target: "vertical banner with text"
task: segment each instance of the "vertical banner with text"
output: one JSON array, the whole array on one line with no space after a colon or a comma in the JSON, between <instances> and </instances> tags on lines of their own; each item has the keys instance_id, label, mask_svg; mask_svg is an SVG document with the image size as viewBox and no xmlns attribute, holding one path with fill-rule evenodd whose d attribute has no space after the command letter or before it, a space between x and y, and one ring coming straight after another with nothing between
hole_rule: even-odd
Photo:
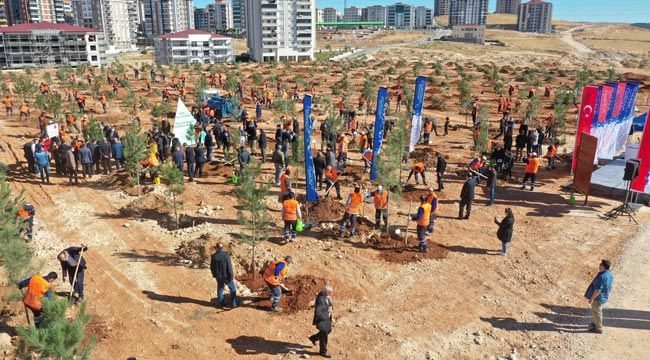
<instances>
[{"instance_id":1,"label":"vertical banner with text","mask_svg":"<svg viewBox=\"0 0 650 360\"><path fill-rule=\"evenodd\" d=\"M312 112L311 110L312 96L305 95L303 100L304 128L304 144L305 166L306 192L306 200L309 202L314 202L318 200L319 196L316 189L316 180L315 169L311 151Z\"/></svg>"},{"instance_id":2,"label":"vertical banner with text","mask_svg":"<svg viewBox=\"0 0 650 360\"><path fill-rule=\"evenodd\" d=\"M648 187L649 178L650 174L650 127L646 121L643 133L637 158L640 162L638 176L632 181L631 185L631 189L638 192L644 192Z\"/></svg>"},{"instance_id":3,"label":"vertical banner with text","mask_svg":"<svg viewBox=\"0 0 650 360\"><path fill-rule=\"evenodd\" d=\"M377 163L381 148L384 136L384 131L385 113L387 101L388 91L386 87L380 87L377 98L376 116L374 128L371 168L371 174L370 178L373 182L378 176L377 167Z\"/></svg>"},{"instance_id":4,"label":"vertical banner with text","mask_svg":"<svg viewBox=\"0 0 650 360\"><path fill-rule=\"evenodd\" d=\"M426 88L427 78L422 76L418 76L416 80L415 90L413 102L413 114L411 126L411 135L410 139L409 152L413 152L419 140L420 134L422 130L422 113Z\"/></svg>"}]
</instances>

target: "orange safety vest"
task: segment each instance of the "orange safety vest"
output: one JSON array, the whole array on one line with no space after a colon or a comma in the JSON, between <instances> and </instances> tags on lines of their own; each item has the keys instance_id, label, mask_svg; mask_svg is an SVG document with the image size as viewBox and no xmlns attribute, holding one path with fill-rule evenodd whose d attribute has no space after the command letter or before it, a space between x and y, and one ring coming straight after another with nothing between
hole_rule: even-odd
<instances>
[{"instance_id":1,"label":"orange safety vest","mask_svg":"<svg viewBox=\"0 0 650 360\"><path fill-rule=\"evenodd\" d=\"M298 210L298 208L299 204L297 200L293 199L288 199L283 202L283 207L284 213L283 220L289 221L293 221L297 220Z\"/></svg>"},{"instance_id":2,"label":"orange safety vest","mask_svg":"<svg viewBox=\"0 0 650 360\"><path fill-rule=\"evenodd\" d=\"M364 150L364 151L363 155L362 155L364 159L370 162L372 161L373 155L372 151L368 150Z\"/></svg>"},{"instance_id":3,"label":"orange safety vest","mask_svg":"<svg viewBox=\"0 0 650 360\"><path fill-rule=\"evenodd\" d=\"M551 158L552 158L556 155L557 151L557 147L556 149L555 145L551 145L546 157L550 159Z\"/></svg>"},{"instance_id":4,"label":"orange safety vest","mask_svg":"<svg viewBox=\"0 0 650 360\"><path fill-rule=\"evenodd\" d=\"M350 195L350 202L348 208L346 209L346 213L353 214L360 214L362 208L363 198L361 193L353 193L351 194Z\"/></svg>"},{"instance_id":5,"label":"orange safety vest","mask_svg":"<svg viewBox=\"0 0 650 360\"><path fill-rule=\"evenodd\" d=\"M332 170L330 171L326 169L324 171L326 178L333 182L335 182L338 178L338 174L336 168L332 168Z\"/></svg>"},{"instance_id":6,"label":"orange safety vest","mask_svg":"<svg viewBox=\"0 0 650 360\"><path fill-rule=\"evenodd\" d=\"M17 212L17 216L24 220L27 220L31 216L28 211L23 208L25 207L20 207Z\"/></svg>"},{"instance_id":7,"label":"orange safety vest","mask_svg":"<svg viewBox=\"0 0 650 360\"><path fill-rule=\"evenodd\" d=\"M531 173L535 174L538 172L539 164L539 158L535 157L536 158L532 158L528 159L528 162L525 168L525 173Z\"/></svg>"},{"instance_id":8,"label":"orange safety vest","mask_svg":"<svg viewBox=\"0 0 650 360\"><path fill-rule=\"evenodd\" d=\"M432 208L433 203L433 202L437 197L435 193L436 192L432 192L427 198L427 203L431 205ZM437 207L434 212L437 212L438 208L439 207ZM430 209L432 210L434 209Z\"/></svg>"},{"instance_id":9,"label":"orange safety vest","mask_svg":"<svg viewBox=\"0 0 650 360\"><path fill-rule=\"evenodd\" d=\"M74 116L75 115L69 114L66 117L66 123L69 125L73 125L76 121L76 120Z\"/></svg>"},{"instance_id":10,"label":"orange safety vest","mask_svg":"<svg viewBox=\"0 0 650 360\"><path fill-rule=\"evenodd\" d=\"M9 98L5 98L3 101L5 107L10 107L14 104L12 104L12 100Z\"/></svg>"},{"instance_id":11,"label":"orange safety vest","mask_svg":"<svg viewBox=\"0 0 650 360\"><path fill-rule=\"evenodd\" d=\"M284 268L280 271L280 276L275 276L275 270L278 264L284 263L284 261L277 260L270 263L265 270L262 277L266 283L272 286L280 286L281 282L286 275L288 269L286 263Z\"/></svg>"},{"instance_id":12,"label":"orange safety vest","mask_svg":"<svg viewBox=\"0 0 650 360\"><path fill-rule=\"evenodd\" d=\"M359 145L362 150L366 148L367 147L367 143L368 141L367 136L364 135L360 137L359 141Z\"/></svg>"},{"instance_id":13,"label":"orange safety vest","mask_svg":"<svg viewBox=\"0 0 650 360\"><path fill-rule=\"evenodd\" d=\"M347 138L344 135L341 139L341 140L338 145L338 149L339 153L343 153L347 154L348 150Z\"/></svg>"},{"instance_id":14,"label":"orange safety vest","mask_svg":"<svg viewBox=\"0 0 650 360\"><path fill-rule=\"evenodd\" d=\"M287 193L288 191L287 182L288 177L286 173L283 173L281 177L280 178L281 193Z\"/></svg>"},{"instance_id":15,"label":"orange safety vest","mask_svg":"<svg viewBox=\"0 0 650 360\"><path fill-rule=\"evenodd\" d=\"M25 114L29 112L29 106L25 104L22 104L20 110L20 112Z\"/></svg>"},{"instance_id":16,"label":"orange safety vest","mask_svg":"<svg viewBox=\"0 0 650 360\"><path fill-rule=\"evenodd\" d=\"M415 163L413 167L413 171L416 172L421 173L419 172L424 172L426 168L424 164L420 162L421 163Z\"/></svg>"},{"instance_id":17,"label":"orange safety vest","mask_svg":"<svg viewBox=\"0 0 650 360\"><path fill-rule=\"evenodd\" d=\"M387 205L388 197L388 191L383 191L380 195L378 191L375 191L373 195L373 199L374 203L376 209L386 209Z\"/></svg>"},{"instance_id":18,"label":"orange safety vest","mask_svg":"<svg viewBox=\"0 0 650 360\"><path fill-rule=\"evenodd\" d=\"M422 208L423 210L423 216L417 221L417 225L420 226L427 226L429 225L431 210L431 204L427 203L420 205L421 210Z\"/></svg>"},{"instance_id":19,"label":"orange safety vest","mask_svg":"<svg viewBox=\"0 0 650 360\"><path fill-rule=\"evenodd\" d=\"M50 289L50 283L46 279L39 275L33 275L30 280L28 287L23 299L24 305L33 310L42 310L42 305L41 301L46 292Z\"/></svg>"},{"instance_id":20,"label":"orange safety vest","mask_svg":"<svg viewBox=\"0 0 650 360\"><path fill-rule=\"evenodd\" d=\"M424 131L427 133L430 133L433 129L433 123L431 122L426 122L424 127Z\"/></svg>"}]
</instances>

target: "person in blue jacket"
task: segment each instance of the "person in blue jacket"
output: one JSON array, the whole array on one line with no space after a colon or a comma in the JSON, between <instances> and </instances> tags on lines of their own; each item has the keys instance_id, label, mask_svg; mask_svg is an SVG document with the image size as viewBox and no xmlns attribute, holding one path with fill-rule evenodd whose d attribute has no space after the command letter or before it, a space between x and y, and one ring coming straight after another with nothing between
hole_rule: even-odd
<instances>
[{"instance_id":1,"label":"person in blue jacket","mask_svg":"<svg viewBox=\"0 0 650 360\"><path fill-rule=\"evenodd\" d=\"M34 157L39 174L40 172L41 179L43 183L50 183L49 177L49 173L50 159L49 154L44 150L40 144L37 144L35 148L35 153Z\"/></svg>"},{"instance_id":2,"label":"person in blue jacket","mask_svg":"<svg viewBox=\"0 0 650 360\"><path fill-rule=\"evenodd\" d=\"M609 295L612 289L613 281L613 275L610 270L611 262L608 260L603 259L599 265L599 272L589 286L584 295L587 299L592 308L593 322L590 324L589 331L594 333L601 334L603 333L603 319L602 306L608 301Z\"/></svg>"}]
</instances>

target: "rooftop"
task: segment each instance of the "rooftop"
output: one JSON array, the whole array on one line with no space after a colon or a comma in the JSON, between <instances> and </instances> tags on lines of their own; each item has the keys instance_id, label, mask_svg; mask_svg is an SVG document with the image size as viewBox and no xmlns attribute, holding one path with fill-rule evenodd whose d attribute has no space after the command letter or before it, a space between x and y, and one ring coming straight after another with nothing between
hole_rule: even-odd
<instances>
[{"instance_id":1,"label":"rooftop","mask_svg":"<svg viewBox=\"0 0 650 360\"><path fill-rule=\"evenodd\" d=\"M48 22L41 22L39 23L30 23L20 24L12 26L6 27L0 27L0 33L19 33L36 31L51 30L65 32L85 33L94 32L101 32L91 28L80 27L67 24L54 23Z\"/></svg>"},{"instance_id":2,"label":"rooftop","mask_svg":"<svg viewBox=\"0 0 650 360\"><path fill-rule=\"evenodd\" d=\"M231 37L213 33L211 33L195 29L190 29L174 33L162 34L159 38L164 39L185 39L192 35L211 35L211 38L222 38L227 39Z\"/></svg>"}]
</instances>

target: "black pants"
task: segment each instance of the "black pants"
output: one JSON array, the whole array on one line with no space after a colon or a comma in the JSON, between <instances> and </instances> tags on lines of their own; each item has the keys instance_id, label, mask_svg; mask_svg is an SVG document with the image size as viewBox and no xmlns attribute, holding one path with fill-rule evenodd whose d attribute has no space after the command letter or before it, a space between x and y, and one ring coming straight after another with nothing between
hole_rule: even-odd
<instances>
[{"instance_id":1,"label":"black pants","mask_svg":"<svg viewBox=\"0 0 650 360\"><path fill-rule=\"evenodd\" d=\"M444 188L443 177L443 173L437 172L436 175L437 176L438 190L443 190Z\"/></svg>"},{"instance_id":2,"label":"black pants","mask_svg":"<svg viewBox=\"0 0 650 360\"><path fill-rule=\"evenodd\" d=\"M330 333L322 330L319 330L319 332L309 337L310 341L314 342L318 341L319 343L319 353L322 355L327 354L328 336L329 334Z\"/></svg>"},{"instance_id":3,"label":"black pants","mask_svg":"<svg viewBox=\"0 0 650 360\"><path fill-rule=\"evenodd\" d=\"M536 175L535 173L525 173L523 181L524 188L525 187L528 180L532 181L531 182L531 188L534 188L535 185Z\"/></svg>"},{"instance_id":4,"label":"black pants","mask_svg":"<svg viewBox=\"0 0 650 360\"><path fill-rule=\"evenodd\" d=\"M86 177L87 174L89 178L92 178L93 172L92 167L92 163L82 163L82 172L84 180Z\"/></svg>"},{"instance_id":5,"label":"black pants","mask_svg":"<svg viewBox=\"0 0 650 360\"><path fill-rule=\"evenodd\" d=\"M386 227L388 227L388 220L387 222L388 214L387 209L376 209L375 214L375 226L378 227L380 226L380 221L382 217Z\"/></svg>"},{"instance_id":6,"label":"black pants","mask_svg":"<svg viewBox=\"0 0 650 360\"><path fill-rule=\"evenodd\" d=\"M196 162L196 168L195 173L196 177L202 177L203 165L205 164L202 162Z\"/></svg>"},{"instance_id":7,"label":"black pants","mask_svg":"<svg viewBox=\"0 0 650 360\"><path fill-rule=\"evenodd\" d=\"M462 201L460 202L459 211L459 219L463 218L464 210L465 207L466 209L466 214L464 217L465 219L469 219L471 212L471 202L466 202Z\"/></svg>"},{"instance_id":8,"label":"black pants","mask_svg":"<svg viewBox=\"0 0 650 360\"><path fill-rule=\"evenodd\" d=\"M296 227L297 221L295 220L284 220L284 240L287 241L291 238L295 240L297 236L297 232Z\"/></svg>"},{"instance_id":9,"label":"black pants","mask_svg":"<svg viewBox=\"0 0 650 360\"><path fill-rule=\"evenodd\" d=\"M319 189L322 189L323 181L323 172L321 171L316 171L316 182L318 185Z\"/></svg>"},{"instance_id":10,"label":"black pants","mask_svg":"<svg viewBox=\"0 0 650 360\"><path fill-rule=\"evenodd\" d=\"M109 174L111 171L111 161L109 157L105 157L107 158L102 158L102 163L104 170L104 174Z\"/></svg>"},{"instance_id":11,"label":"black pants","mask_svg":"<svg viewBox=\"0 0 650 360\"><path fill-rule=\"evenodd\" d=\"M338 181L336 181L333 185L336 191L337 197L339 199L341 198L340 191L340 186ZM332 183L328 178L326 181L326 185L328 189L332 187ZM331 193L331 190L330 191ZM329 193L328 194L329 196Z\"/></svg>"},{"instance_id":12,"label":"black pants","mask_svg":"<svg viewBox=\"0 0 650 360\"><path fill-rule=\"evenodd\" d=\"M74 179L75 183L78 184L78 173L76 169L72 168L65 169L68 174L69 178L69 182L72 183L74 177Z\"/></svg>"}]
</instances>

